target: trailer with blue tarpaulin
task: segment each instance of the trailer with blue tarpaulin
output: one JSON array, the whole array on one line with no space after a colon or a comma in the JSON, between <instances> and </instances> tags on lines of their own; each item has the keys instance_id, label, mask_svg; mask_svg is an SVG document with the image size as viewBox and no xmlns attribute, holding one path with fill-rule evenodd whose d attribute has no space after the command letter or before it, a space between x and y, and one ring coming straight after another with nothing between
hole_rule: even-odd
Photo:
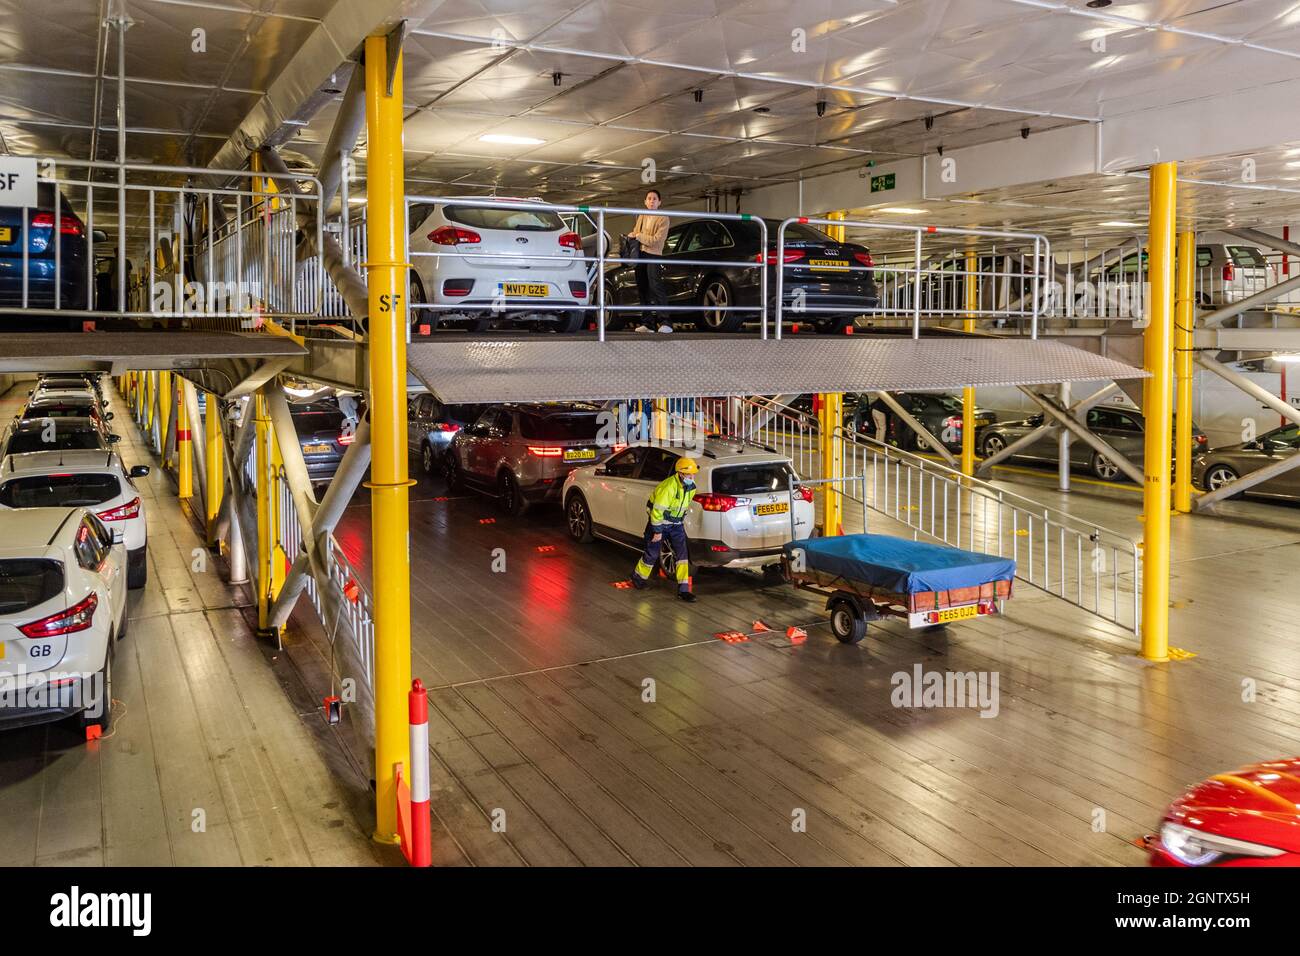
<instances>
[{"instance_id":1,"label":"trailer with blue tarpaulin","mask_svg":"<svg viewBox=\"0 0 1300 956\"><path fill-rule=\"evenodd\" d=\"M911 627L933 628L1000 612L1002 602L1011 596L1016 567L1013 559L881 534L864 533L790 541L784 545L783 566L787 579L799 588L826 595L832 631L842 643L857 643L866 635L868 622L890 616L905 618Z\"/></svg>"}]
</instances>

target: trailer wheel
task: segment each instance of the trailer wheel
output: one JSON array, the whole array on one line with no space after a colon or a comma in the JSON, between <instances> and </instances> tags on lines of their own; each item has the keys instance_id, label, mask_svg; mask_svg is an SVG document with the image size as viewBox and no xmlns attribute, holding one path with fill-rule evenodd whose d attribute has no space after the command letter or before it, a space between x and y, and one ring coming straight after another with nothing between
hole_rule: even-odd
<instances>
[{"instance_id":1,"label":"trailer wheel","mask_svg":"<svg viewBox=\"0 0 1300 956\"><path fill-rule=\"evenodd\" d=\"M858 644L867 634L867 622L851 601L843 598L832 600L830 608L830 620L832 631L837 640L845 644Z\"/></svg>"}]
</instances>

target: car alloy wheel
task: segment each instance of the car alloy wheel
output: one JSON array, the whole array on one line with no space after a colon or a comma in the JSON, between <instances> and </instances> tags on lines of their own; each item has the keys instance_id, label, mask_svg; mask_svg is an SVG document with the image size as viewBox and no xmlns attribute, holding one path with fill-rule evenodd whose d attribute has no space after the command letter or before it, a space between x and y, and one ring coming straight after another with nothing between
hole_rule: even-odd
<instances>
[{"instance_id":1,"label":"car alloy wheel","mask_svg":"<svg viewBox=\"0 0 1300 956\"><path fill-rule=\"evenodd\" d=\"M1006 447L1006 443L1000 435L992 434L986 437L982 443L983 457L987 458L991 457L1000 452Z\"/></svg>"},{"instance_id":2,"label":"car alloy wheel","mask_svg":"<svg viewBox=\"0 0 1300 956\"><path fill-rule=\"evenodd\" d=\"M591 518L587 504L580 492L571 494L566 506L566 520L569 533L574 540L580 542L588 542L592 539L591 526Z\"/></svg>"},{"instance_id":3,"label":"car alloy wheel","mask_svg":"<svg viewBox=\"0 0 1300 956\"><path fill-rule=\"evenodd\" d=\"M1205 487L1207 491L1216 491L1228 484L1237 480L1238 476L1231 468L1223 465L1216 465L1207 471L1204 478Z\"/></svg>"},{"instance_id":4,"label":"car alloy wheel","mask_svg":"<svg viewBox=\"0 0 1300 956\"><path fill-rule=\"evenodd\" d=\"M666 538L661 539L661 545L659 565L664 575L671 581L676 581L675 575L677 563L676 557L671 545Z\"/></svg>"},{"instance_id":5,"label":"car alloy wheel","mask_svg":"<svg viewBox=\"0 0 1300 956\"><path fill-rule=\"evenodd\" d=\"M427 441L422 448L422 466L426 475L433 476L436 471L436 465L437 463L433 448Z\"/></svg>"},{"instance_id":6,"label":"car alloy wheel","mask_svg":"<svg viewBox=\"0 0 1300 956\"><path fill-rule=\"evenodd\" d=\"M1096 477L1102 480L1111 481L1116 479L1120 472L1119 467L1113 462L1107 458L1099 454L1094 454L1093 463L1093 470Z\"/></svg>"}]
</instances>

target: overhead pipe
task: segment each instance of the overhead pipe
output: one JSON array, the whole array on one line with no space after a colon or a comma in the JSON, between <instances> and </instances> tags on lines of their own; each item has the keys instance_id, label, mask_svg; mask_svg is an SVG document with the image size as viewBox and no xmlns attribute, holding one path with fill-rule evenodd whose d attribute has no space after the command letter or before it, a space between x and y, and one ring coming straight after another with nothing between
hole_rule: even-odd
<instances>
[{"instance_id":1,"label":"overhead pipe","mask_svg":"<svg viewBox=\"0 0 1300 956\"><path fill-rule=\"evenodd\" d=\"M1286 239L1273 236L1258 230L1247 228L1220 230L1227 234L1250 242L1254 242L1271 248L1277 251L1300 255L1300 244L1294 243Z\"/></svg>"}]
</instances>

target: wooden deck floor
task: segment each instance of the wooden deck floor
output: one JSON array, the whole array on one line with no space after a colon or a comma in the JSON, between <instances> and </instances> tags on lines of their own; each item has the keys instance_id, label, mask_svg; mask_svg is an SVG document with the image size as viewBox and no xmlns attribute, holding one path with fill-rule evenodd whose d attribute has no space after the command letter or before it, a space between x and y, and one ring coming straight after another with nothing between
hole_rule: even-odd
<instances>
[{"instance_id":1,"label":"wooden deck floor","mask_svg":"<svg viewBox=\"0 0 1300 956\"><path fill-rule=\"evenodd\" d=\"M430 685L436 860L448 864L680 864L1141 865L1146 857L1132 842L1155 827L1165 806L1183 786L1247 761L1295 752L1300 734L1300 652L1294 637L1300 594L1290 583L1300 552L1300 509L1234 502L1225 517L1176 518L1171 643L1198 656L1159 667L1140 662L1132 635L1025 586L1007 606L1008 614L925 635L893 622L881 624L857 647L840 646L828 632L820 602L735 571L698 574L699 604L686 607L663 584L648 593L618 589L635 556L611 544L576 545L566 537L559 508L540 508L519 520L501 516L486 497L438 498L442 491L426 479L412 496L414 673ZM892 676L919 664L926 670L997 672L1001 691L997 717L981 717L975 709L898 708L891 704ZM1138 493L1083 486L1072 496L1057 495L1045 478L1015 483L1021 491L1140 538ZM363 500L349 509L338 535L364 567L370 513ZM718 641L714 632L751 629L760 618L776 631L735 645ZM783 635L789 624L808 628L808 642L794 647ZM1256 702L1241 700L1245 678L1258 682ZM506 571L491 571L495 548L505 549ZM647 678L654 681L654 702L642 698Z\"/></svg>"},{"instance_id":2,"label":"wooden deck floor","mask_svg":"<svg viewBox=\"0 0 1300 956\"><path fill-rule=\"evenodd\" d=\"M205 573L192 570L193 550L202 544L181 510L170 479L157 473L139 483L148 510L150 573L147 588L131 594L129 635L118 645L114 674L114 725L108 737L89 745L65 723L21 729L0 734L0 865L368 865L399 860L370 841L371 806L367 782L328 733L295 674L252 636L238 595L221 581L213 562ZM153 463L122 402L113 398L126 463ZM30 385L21 382L0 401L0 421L15 414Z\"/></svg>"}]
</instances>

